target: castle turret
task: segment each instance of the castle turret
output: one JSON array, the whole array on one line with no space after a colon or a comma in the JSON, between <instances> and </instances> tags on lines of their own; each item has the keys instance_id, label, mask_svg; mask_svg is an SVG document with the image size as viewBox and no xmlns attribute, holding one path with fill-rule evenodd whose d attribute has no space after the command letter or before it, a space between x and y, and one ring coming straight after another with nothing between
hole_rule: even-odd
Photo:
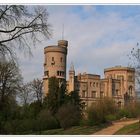
<instances>
[{"instance_id":1,"label":"castle turret","mask_svg":"<svg viewBox=\"0 0 140 140\"><path fill-rule=\"evenodd\" d=\"M56 76L55 77L59 79L59 81L66 81L66 67L67 57L67 53L68 41L64 40L59 40L58 43L58 45L54 45L48 46L44 48L45 59L44 68L44 91L46 95L48 92L48 78L52 77Z\"/></svg>"},{"instance_id":2,"label":"castle turret","mask_svg":"<svg viewBox=\"0 0 140 140\"><path fill-rule=\"evenodd\" d=\"M73 63L72 62L70 67L69 74L69 92L76 90L74 88L74 82L75 72Z\"/></svg>"}]
</instances>

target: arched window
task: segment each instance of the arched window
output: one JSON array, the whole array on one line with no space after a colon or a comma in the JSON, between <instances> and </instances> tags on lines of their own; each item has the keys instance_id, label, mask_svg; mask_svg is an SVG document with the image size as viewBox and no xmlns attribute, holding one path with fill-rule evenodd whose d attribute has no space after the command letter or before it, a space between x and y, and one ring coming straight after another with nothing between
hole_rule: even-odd
<instances>
[{"instance_id":1,"label":"arched window","mask_svg":"<svg viewBox=\"0 0 140 140\"><path fill-rule=\"evenodd\" d=\"M129 86L129 95L133 95L132 94L133 87L131 86Z\"/></svg>"}]
</instances>

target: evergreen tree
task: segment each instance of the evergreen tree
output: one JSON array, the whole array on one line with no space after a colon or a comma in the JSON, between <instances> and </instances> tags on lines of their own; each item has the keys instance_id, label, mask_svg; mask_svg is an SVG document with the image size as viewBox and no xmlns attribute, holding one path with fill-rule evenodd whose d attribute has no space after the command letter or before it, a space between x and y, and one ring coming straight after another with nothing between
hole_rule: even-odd
<instances>
[{"instance_id":1,"label":"evergreen tree","mask_svg":"<svg viewBox=\"0 0 140 140\"><path fill-rule=\"evenodd\" d=\"M65 88L64 84L60 84L59 80L55 77L51 77L49 80L49 84L48 88L49 88L47 99L47 105L50 110L52 113L53 114L55 114L61 105L64 103L65 99Z\"/></svg>"}]
</instances>

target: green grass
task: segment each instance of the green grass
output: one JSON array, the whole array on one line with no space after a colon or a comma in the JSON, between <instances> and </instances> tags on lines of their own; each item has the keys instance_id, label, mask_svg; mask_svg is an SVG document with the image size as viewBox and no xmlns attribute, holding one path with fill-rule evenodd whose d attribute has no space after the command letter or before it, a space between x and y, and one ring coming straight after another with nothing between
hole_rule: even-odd
<instances>
[{"instance_id":1,"label":"green grass","mask_svg":"<svg viewBox=\"0 0 140 140\"><path fill-rule=\"evenodd\" d=\"M55 129L49 130L38 132L33 133L35 136L36 134L43 135L88 135L92 134L97 131L102 129L103 128L104 128L108 125L104 124L101 124L103 125L93 126L75 126L65 130L61 128L62 129Z\"/></svg>"},{"instance_id":2,"label":"green grass","mask_svg":"<svg viewBox=\"0 0 140 140\"><path fill-rule=\"evenodd\" d=\"M140 123L133 123L135 124L131 124L124 127L116 132L115 135L140 135Z\"/></svg>"}]
</instances>

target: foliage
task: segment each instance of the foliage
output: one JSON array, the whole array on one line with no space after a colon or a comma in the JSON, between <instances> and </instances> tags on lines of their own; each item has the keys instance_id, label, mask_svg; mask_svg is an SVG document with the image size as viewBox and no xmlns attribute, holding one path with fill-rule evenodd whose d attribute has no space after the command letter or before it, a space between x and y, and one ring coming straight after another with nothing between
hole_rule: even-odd
<instances>
[{"instance_id":1,"label":"foliage","mask_svg":"<svg viewBox=\"0 0 140 140\"><path fill-rule=\"evenodd\" d=\"M110 115L106 115L105 118L107 121L113 121L117 120L117 118L116 114L108 114Z\"/></svg>"},{"instance_id":2,"label":"foliage","mask_svg":"<svg viewBox=\"0 0 140 140\"><path fill-rule=\"evenodd\" d=\"M126 104L128 105L118 111L117 116L118 120L119 119L123 117L132 118L139 117L140 115L140 103L138 102L136 102L132 104Z\"/></svg>"},{"instance_id":3,"label":"foliage","mask_svg":"<svg viewBox=\"0 0 140 140\"><path fill-rule=\"evenodd\" d=\"M54 114L58 111L59 107L63 104L65 99L64 100L65 96L65 88L66 87L62 86L63 84L60 86L59 81L56 77L52 77L50 78L49 79L49 89L47 97L47 106L51 112L53 114Z\"/></svg>"},{"instance_id":4,"label":"foliage","mask_svg":"<svg viewBox=\"0 0 140 140\"><path fill-rule=\"evenodd\" d=\"M35 98L39 103L40 101L40 105L42 105L43 97L43 81L38 79L39 78L35 79L31 82L30 83L31 90L33 94L33 98L34 96Z\"/></svg>"},{"instance_id":5,"label":"foliage","mask_svg":"<svg viewBox=\"0 0 140 140\"><path fill-rule=\"evenodd\" d=\"M72 126L79 125L79 124L81 117L81 113L78 108L78 107L73 104L67 103L69 104L63 104L65 105L61 106L57 113L57 117L60 123L61 127L65 129L70 127Z\"/></svg>"},{"instance_id":6,"label":"foliage","mask_svg":"<svg viewBox=\"0 0 140 140\"><path fill-rule=\"evenodd\" d=\"M19 98L20 102L23 106L26 106L33 101L33 98L31 92L30 83L26 83L21 85L20 92L17 96Z\"/></svg>"},{"instance_id":7,"label":"foliage","mask_svg":"<svg viewBox=\"0 0 140 140\"><path fill-rule=\"evenodd\" d=\"M43 109L45 110L41 110L41 111L38 115L37 119L38 125L36 126L38 130L42 131L43 130L53 129L60 128L59 124L55 117L53 116L49 110Z\"/></svg>"},{"instance_id":8,"label":"foliage","mask_svg":"<svg viewBox=\"0 0 140 140\"><path fill-rule=\"evenodd\" d=\"M57 116L60 123L61 127L65 129L75 125L79 125L82 118L83 112L82 114L83 108L83 104L82 106L81 100L78 94L78 92L74 91L70 92L69 94L65 95L65 103L58 109Z\"/></svg>"},{"instance_id":9,"label":"foliage","mask_svg":"<svg viewBox=\"0 0 140 140\"><path fill-rule=\"evenodd\" d=\"M108 117L107 116L112 114L112 115L116 113L116 108L115 104L112 99L106 98L102 100L97 103L93 104L92 106L87 109L87 121L88 125L93 125L107 122L108 120L107 121Z\"/></svg>"},{"instance_id":10,"label":"foliage","mask_svg":"<svg viewBox=\"0 0 140 140\"><path fill-rule=\"evenodd\" d=\"M70 92L67 96L67 102L70 102L75 105L79 107L79 110L81 110L85 107L84 106L81 101L80 97L77 91L74 91Z\"/></svg>"},{"instance_id":11,"label":"foliage","mask_svg":"<svg viewBox=\"0 0 140 140\"><path fill-rule=\"evenodd\" d=\"M0 108L1 110L6 102L8 103L8 99L11 100L9 99L14 99L15 95L19 93L20 91L20 86L22 83L22 78L18 67L14 61L10 60L8 60L4 59L0 61Z\"/></svg>"}]
</instances>

